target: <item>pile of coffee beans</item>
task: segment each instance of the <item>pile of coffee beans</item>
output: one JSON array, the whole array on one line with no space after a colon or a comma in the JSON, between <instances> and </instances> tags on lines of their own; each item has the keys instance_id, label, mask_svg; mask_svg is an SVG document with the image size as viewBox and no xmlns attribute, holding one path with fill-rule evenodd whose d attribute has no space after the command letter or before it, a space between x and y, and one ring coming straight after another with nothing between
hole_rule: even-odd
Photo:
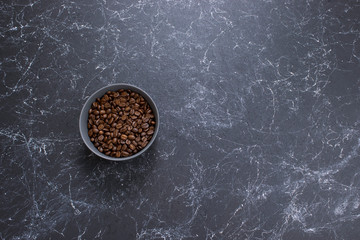
<instances>
[{"instance_id":1,"label":"pile of coffee beans","mask_svg":"<svg viewBox=\"0 0 360 240\"><path fill-rule=\"evenodd\" d=\"M154 133L156 124L154 115L149 105L143 97L137 93L130 90L121 89L117 91L109 91L100 98L97 98L95 102L93 102L88 116L88 134L95 147L102 153L112 157L128 157L142 150L150 141Z\"/></svg>"}]
</instances>

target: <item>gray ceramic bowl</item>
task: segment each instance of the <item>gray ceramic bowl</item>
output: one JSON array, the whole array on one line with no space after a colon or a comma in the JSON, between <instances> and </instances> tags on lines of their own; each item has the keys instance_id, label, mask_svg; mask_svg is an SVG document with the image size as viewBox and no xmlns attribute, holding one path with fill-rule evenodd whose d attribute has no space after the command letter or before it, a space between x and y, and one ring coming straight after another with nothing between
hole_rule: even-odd
<instances>
[{"instance_id":1,"label":"gray ceramic bowl","mask_svg":"<svg viewBox=\"0 0 360 240\"><path fill-rule=\"evenodd\" d=\"M123 161L132 159L137 157L143 153L151 146L155 139L159 130L159 113L157 108L154 102L150 96L146 92L139 88L132 85L127 84L123 83L119 83L117 84L109 85L98 90L89 97L85 103L81 111L79 122L80 133L83 140L87 147L94 153L100 157L108 160L117 161ZM88 111L93 103L96 99L101 97L108 91L115 91L120 89L129 89L140 94L149 104L154 113L155 117L156 124L154 133L152 138L146 147L137 153L128 157L123 157L117 158L108 156L98 151L97 149L90 140L90 138L88 135L87 121L88 119Z\"/></svg>"}]
</instances>

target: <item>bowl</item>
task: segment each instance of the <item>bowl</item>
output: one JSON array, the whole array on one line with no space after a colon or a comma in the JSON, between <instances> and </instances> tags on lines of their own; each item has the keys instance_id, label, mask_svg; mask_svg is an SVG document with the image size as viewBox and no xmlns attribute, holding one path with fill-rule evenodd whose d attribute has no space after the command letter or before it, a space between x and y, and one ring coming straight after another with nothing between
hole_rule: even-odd
<instances>
[{"instance_id":1,"label":"bowl","mask_svg":"<svg viewBox=\"0 0 360 240\"><path fill-rule=\"evenodd\" d=\"M98 90L91 95L86 101L81 111L79 120L79 124L80 132L82 139L87 147L95 154L101 158L113 161L123 161L132 159L137 157L144 153L151 146L155 139L159 130L159 113L154 101L152 99L146 92L138 87L129 84L121 83L109 85ZM92 103L98 98L102 97L107 91L116 91L120 89L128 89L135 92L139 94L147 101L151 108L155 117L156 124L153 136L148 144L140 151L133 155L126 157L121 157L119 158L108 156L100 152L93 144L90 139L88 135L87 120L88 122L88 112L91 107Z\"/></svg>"}]
</instances>

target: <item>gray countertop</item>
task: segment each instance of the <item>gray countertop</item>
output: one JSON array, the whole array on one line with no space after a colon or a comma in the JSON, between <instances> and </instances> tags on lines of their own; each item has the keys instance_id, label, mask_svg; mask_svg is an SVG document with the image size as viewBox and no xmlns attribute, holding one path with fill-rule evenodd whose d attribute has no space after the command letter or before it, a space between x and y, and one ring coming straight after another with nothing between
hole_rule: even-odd
<instances>
[{"instance_id":1,"label":"gray countertop","mask_svg":"<svg viewBox=\"0 0 360 240\"><path fill-rule=\"evenodd\" d=\"M249 1L210 1L182 0L178 1L50 0L14 0L0 3L0 98L1 102L0 141L0 193L0 239L7 239L213 239L274 239L359 239L360 233L360 76L360 1ZM101 87L118 82L130 83L142 88L152 96L160 111L161 127L156 141L145 155L127 162L110 162L99 158L89 151L80 138L78 120L81 108L88 96Z\"/></svg>"}]
</instances>

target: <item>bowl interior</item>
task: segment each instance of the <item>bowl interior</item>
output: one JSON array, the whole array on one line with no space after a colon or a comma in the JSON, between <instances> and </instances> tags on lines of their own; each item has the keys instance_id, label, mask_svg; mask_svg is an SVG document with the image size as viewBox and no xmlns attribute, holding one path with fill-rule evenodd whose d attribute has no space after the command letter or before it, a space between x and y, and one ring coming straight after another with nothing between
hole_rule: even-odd
<instances>
[{"instance_id":1,"label":"bowl interior","mask_svg":"<svg viewBox=\"0 0 360 240\"><path fill-rule=\"evenodd\" d=\"M132 85L120 83L119 84L115 84L104 87L98 90L89 97L85 103L81 111L79 122L80 133L83 140L89 149L97 155L105 159L115 161L123 161L135 158L140 155L144 152L151 146L155 139L157 135L159 128L159 115L158 110L154 102L148 94L141 89ZM108 156L98 151L97 149L90 140L90 138L88 135L87 120L88 122L88 111L93 103L96 99L101 97L108 91L115 91L120 89L128 89L138 93L147 101L153 111L155 118L156 123L154 133L152 138L145 148L135 154L128 157L124 157L118 158Z\"/></svg>"}]
</instances>

